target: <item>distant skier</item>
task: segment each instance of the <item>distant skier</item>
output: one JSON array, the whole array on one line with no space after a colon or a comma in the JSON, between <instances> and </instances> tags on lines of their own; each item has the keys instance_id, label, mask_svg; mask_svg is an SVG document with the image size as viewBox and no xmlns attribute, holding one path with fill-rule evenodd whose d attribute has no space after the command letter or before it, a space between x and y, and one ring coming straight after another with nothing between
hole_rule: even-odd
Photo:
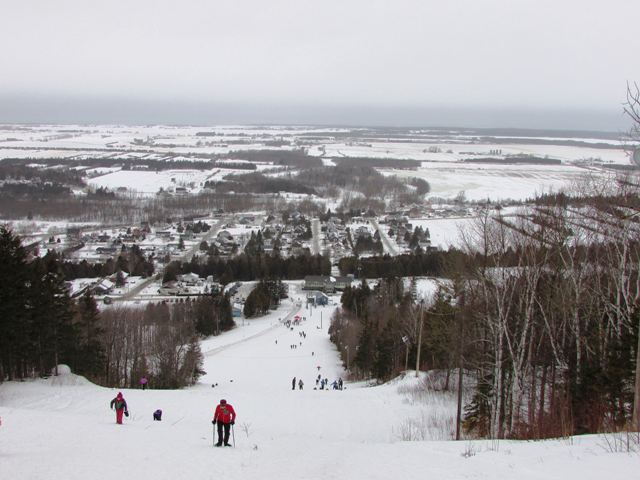
<instances>
[{"instance_id":1,"label":"distant skier","mask_svg":"<svg viewBox=\"0 0 640 480\"><path fill-rule=\"evenodd\" d=\"M127 417L129 416L127 404L121 392L118 392L117 396L110 402L110 408L116 410L116 418L117 424L122 424L122 419L123 413Z\"/></svg>"},{"instance_id":2,"label":"distant skier","mask_svg":"<svg viewBox=\"0 0 640 480\"><path fill-rule=\"evenodd\" d=\"M156 421L161 421L162 414L162 410L161 409L157 409L157 410L153 412L153 420Z\"/></svg>"},{"instance_id":3,"label":"distant skier","mask_svg":"<svg viewBox=\"0 0 640 480\"><path fill-rule=\"evenodd\" d=\"M295 390L296 384L296 377L293 377L292 382L292 390Z\"/></svg>"},{"instance_id":4,"label":"distant skier","mask_svg":"<svg viewBox=\"0 0 640 480\"><path fill-rule=\"evenodd\" d=\"M148 379L144 376L140 378L140 384L142 389L145 391L148 383Z\"/></svg>"},{"instance_id":5,"label":"distant skier","mask_svg":"<svg viewBox=\"0 0 640 480\"><path fill-rule=\"evenodd\" d=\"M303 390L303 388L304 384L302 379L299 379L298 384L299 390Z\"/></svg>"},{"instance_id":6,"label":"distant skier","mask_svg":"<svg viewBox=\"0 0 640 480\"><path fill-rule=\"evenodd\" d=\"M343 381L341 377L339 377L338 382L338 388L339 390L343 390Z\"/></svg>"},{"instance_id":7,"label":"distant skier","mask_svg":"<svg viewBox=\"0 0 640 480\"><path fill-rule=\"evenodd\" d=\"M224 439L224 446L232 446L229 444L230 426L235 424L236 413L231 405L227 403L225 399L222 399L216 408L212 422L215 426L217 424L218 441L215 445L218 447L222 446Z\"/></svg>"}]
</instances>

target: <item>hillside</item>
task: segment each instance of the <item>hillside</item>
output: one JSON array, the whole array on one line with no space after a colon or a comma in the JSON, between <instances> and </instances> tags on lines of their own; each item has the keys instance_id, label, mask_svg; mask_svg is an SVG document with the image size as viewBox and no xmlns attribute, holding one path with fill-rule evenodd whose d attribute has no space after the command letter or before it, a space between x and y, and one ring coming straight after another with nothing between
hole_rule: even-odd
<instances>
[{"instance_id":1,"label":"hillside","mask_svg":"<svg viewBox=\"0 0 640 480\"><path fill-rule=\"evenodd\" d=\"M72 374L21 383L8 381L0 386L0 462L3 478L60 480L116 478L122 480L146 478L235 479L344 479L435 478L540 479L563 478L597 479L621 475L637 468L638 455L607 452L605 438L590 436L538 442L492 441L446 441L456 412L452 394L436 393L421 401L409 392L419 381L411 374L380 386L346 383L344 390L313 390L318 371L331 382L344 374L334 346L329 342L327 331L333 306L316 309L311 313L288 299L276 312L222 335L202 342L206 373L196 386L183 390L123 390L132 415L120 427L108 407L117 390L98 387ZM219 399L225 398L236 408L235 449L212 448L212 412ZM307 318L298 326L287 328L278 319L288 320L297 314ZM304 379L304 391L290 389L293 376ZM152 412L159 407L164 413L162 422L152 422ZM402 441L423 434L432 441Z\"/></svg>"}]
</instances>

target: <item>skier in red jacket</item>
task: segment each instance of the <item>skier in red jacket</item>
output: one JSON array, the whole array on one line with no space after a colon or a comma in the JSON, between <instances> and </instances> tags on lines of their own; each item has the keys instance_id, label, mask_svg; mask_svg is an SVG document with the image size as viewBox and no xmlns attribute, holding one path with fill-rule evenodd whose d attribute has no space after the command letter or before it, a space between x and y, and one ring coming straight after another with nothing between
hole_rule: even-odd
<instances>
[{"instance_id":1,"label":"skier in red jacket","mask_svg":"<svg viewBox=\"0 0 640 480\"><path fill-rule=\"evenodd\" d=\"M112 410L115 405L116 415L116 420L118 424L122 424L122 418L123 414L128 417L129 416L127 404L121 392L118 392L117 396L109 403Z\"/></svg>"},{"instance_id":2,"label":"skier in red jacket","mask_svg":"<svg viewBox=\"0 0 640 480\"><path fill-rule=\"evenodd\" d=\"M231 446L229 443L230 428L235 422L236 414L232 406L226 402L226 400L222 399L216 408L212 422L215 426L217 422L218 441L215 446L219 447L223 445L223 429L224 431L224 446Z\"/></svg>"}]
</instances>

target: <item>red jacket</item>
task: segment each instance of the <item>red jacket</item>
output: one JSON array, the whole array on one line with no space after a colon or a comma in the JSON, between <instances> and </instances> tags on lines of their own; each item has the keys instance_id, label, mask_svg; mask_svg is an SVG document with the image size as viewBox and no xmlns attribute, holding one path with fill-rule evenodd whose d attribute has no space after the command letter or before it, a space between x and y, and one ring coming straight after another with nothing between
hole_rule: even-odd
<instances>
[{"instance_id":1,"label":"red jacket","mask_svg":"<svg viewBox=\"0 0 640 480\"><path fill-rule=\"evenodd\" d=\"M221 422L227 424L235 421L236 415L235 411L231 405L227 403L226 405L219 404L216 408L213 420Z\"/></svg>"}]
</instances>

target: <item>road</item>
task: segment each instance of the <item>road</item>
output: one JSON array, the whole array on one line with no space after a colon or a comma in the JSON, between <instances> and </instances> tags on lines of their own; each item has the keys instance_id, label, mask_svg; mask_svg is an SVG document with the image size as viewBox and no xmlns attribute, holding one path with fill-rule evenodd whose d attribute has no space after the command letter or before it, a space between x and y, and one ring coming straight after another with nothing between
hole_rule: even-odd
<instances>
[{"instance_id":1,"label":"road","mask_svg":"<svg viewBox=\"0 0 640 480\"><path fill-rule=\"evenodd\" d=\"M226 224L229 218L223 217L207 232L200 238L196 241L194 245L184 251L179 257L171 260L185 261L198 252L201 242L205 241L209 242L222 229L222 225ZM113 299L113 301L127 301L133 298L152 283L162 279L164 272L164 267L159 272L141 282L128 292L121 296Z\"/></svg>"},{"instance_id":2,"label":"road","mask_svg":"<svg viewBox=\"0 0 640 480\"><path fill-rule=\"evenodd\" d=\"M320 248L320 231L321 233L320 221L318 218L314 218L311 220L312 236L311 252L313 255L317 255L321 253Z\"/></svg>"},{"instance_id":3,"label":"road","mask_svg":"<svg viewBox=\"0 0 640 480\"><path fill-rule=\"evenodd\" d=\"M390 241L386 233L378 224L377 220L371 220L371 223L376 230L378 231L379 235L387 253L393 256L399 255L398 254L397 250Z\"/></svg>"}]
</instances>

